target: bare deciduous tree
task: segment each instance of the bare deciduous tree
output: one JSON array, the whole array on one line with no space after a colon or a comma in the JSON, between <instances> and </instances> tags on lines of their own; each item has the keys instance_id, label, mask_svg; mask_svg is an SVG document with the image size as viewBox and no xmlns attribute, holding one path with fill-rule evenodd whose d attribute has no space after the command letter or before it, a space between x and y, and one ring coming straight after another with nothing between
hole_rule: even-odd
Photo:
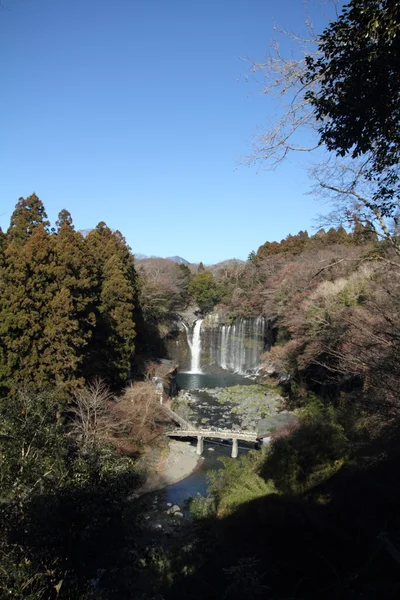
<instances>
[{"instance_id":1,"label":"bare deciduous tree","mask_svg":"<svg viewBox=\"0 0 400 600\"><path fill-rule=\"evenodd\" d=\"M83 447L87 448L102 442L108 441L116 425L110 417L109 404L113 397L106 383L100 379L96 379L76 392L75 397L75 403L71 410L73 417L72 431L78 436Z\"/></svg>"},{"instance_id":2,"label":"bare deciduous tree","mask_svg":"<svg viewBox=\"0 0 400 600\"><path fill-rule=\"evenodd\" d=\"M132 443L141 445L150 443L156 439L162 432L161 422L167 420L163 407L160 403L159 396L156 390L156 384L152 381L146 381L142 382L137 382L127 387L121 399L113 406L113 414L115 419L120 425L119 435L125 435Z\"/></svg>"},{"instance_id":3,"label":"bare deciduous tree","mask_svg":"<svg viewBox=\"0 0 400 600\"><path fill-rule=\"evenodd\" d=\"M307 77L308 70L306 62L306 56L318 57L318 49L319 37L314 28L312 20L306 9L305 18L307 35L299 35L276 24L274 26L275 36L270 42L270 48L262 62L250 61L250 69L253 74L261 74L264 80L263 94L267 95L276 101L276 109L274 119L267 127L261 129L255 137L253 145L253 153L245 159L248 164L260 164L268 168L274 168L293 152L312 152L321 146L318 134L318 125L316 121L314 109L306 93L320 84L317 79L310 81ZM335 8L337 2L330 2Z\"/></svg>"},{"instance_id":4,"label":"bare deciduous tree","mask_svg":"<svg viewBox=\"0 0 400 600\"><path fill-rule=\"evenodd\" d=\"M393 197L393 203L397 208L390 217L386 216L380 207L374 200L376 188L370 178L366 176L369 166L369 160L364 161L344 159L329 157L328 160L312 168L311 174L316 183L314 187L314 192L319 195L328 199L335 209L319 222L338 225L345 224L354 226L356 221L361 223L381 240L386 240L398 257L400 257L400 246L398 237L399 227L400 203Z\"/></svg>"},{"instance_id":5,"label":"bare deciduous tree","mask_svg":"<svg viewBox=\"0 0 400 600\"><path fill-rule=\"evenodd\" d=\"M127 387L121 398L115 398L104 381L97 379L78 391L75 397L75 404L72 408L73 418L72 430L79 440L84 449L105 443L128 448L149 443L162 433L161 422L167 420L153 381L136 382Z\"/></svg>"},{"instance_id":6,"label":"bare deciduous tree","mask_svg":"<svg viewBox=\"0 0 400 600\"><path fill-rule=\"evenodd\" d=\"M344 159L327 151L321 140L321 127L325 124L322 119L317 120L310 93L318 92L323 82L317 75L311 77L307 62L308 57L317 61L323 45L308 13L305 19L307 35L298 35L279 26L275 26L276 37L270 42L270 49L263 62L251 62L251 72L263 75L264 81L263 93L275 99L278 106L273 121L256 135L252 154L245 159L246 164L259 164L266 168L274 168L292 153L313 153L314 165L306 167L316 184L312 192L333 203L334 211L323 220L328 224L354 224L354 219L368 227L379 237L388 241L396 254L400 257L400 247L397 239L399 206L396 197L396 181L387 183L394 195L390 198L391 210L386 212L380 200L382 193L382 182L370 175L374 160L373 150L365 153L362 160ZM325 2L333 18L338 18L338 1ZM393 166L391 176L396 178L398 171Z\"/></svg>"}]
</instances>

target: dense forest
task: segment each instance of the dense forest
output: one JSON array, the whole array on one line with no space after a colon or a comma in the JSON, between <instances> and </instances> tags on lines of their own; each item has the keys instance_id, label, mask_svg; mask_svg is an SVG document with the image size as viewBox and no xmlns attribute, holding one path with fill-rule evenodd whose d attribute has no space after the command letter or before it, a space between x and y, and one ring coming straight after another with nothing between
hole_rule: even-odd
<instances>
[{"instance_id":1,"label":"dense forest","mask_svg":"<svg viewBox=\"0 0 400 600\"><path fill-rule=\"evenodd\" d=\"M122 235L109 229L105 223L100 223L85 238L74 229L71 215L65 210L60 212L55 228L50 228L44 206L35 193L26 199L20 198L11 219L7 234L1 234L1 351L0 384L3 390L14 391L31 384L41 387L56 385L68 392L92 376L105 372L111 385L119 386L127 380L131 367L136 333L135 324L137 313L137 281L133 257Z\"/></svg>"},{"instance_id":2,"label":"dense forest","mask_svg":"<svg viewBox=\"0 0 400 600\"><path fill-rule=\"evenodd\" d=\"M0 231L0 485L0 598L54 600L199 598L346 599L398 598L400 594L399 430L400 382L399 90L400 14L396 4L388 1L352 0L314 41L314 50L286 57L273 53L253 69L265 76L266 92L278 91L287 111L259 141L250 161L276 164L297 148L292 137L304 123L314 132L319 150L324 146L326 155L311 171L316 186L334 205L318 232L301 231L280 241L268 240L243 261L233 259L211 266L181 264L159 258L136 260L123 235L102 222L87 232L76 231L69 211L62 210L53 228L37 194L18 200L7 231ZM159 401L154 375L183 314L199 315L218 314L224 323L263 315L273 333L273 345L262 357L260 384L280 390L284 408L296 414L296 422L272 432L270 445L234 460L223 459L223 468L210 474L208 495L189 500L190 515L170 539L143 536L144 512L135 494L168 447L163 428L170 418Z\"/></svg>"}]
</instances>

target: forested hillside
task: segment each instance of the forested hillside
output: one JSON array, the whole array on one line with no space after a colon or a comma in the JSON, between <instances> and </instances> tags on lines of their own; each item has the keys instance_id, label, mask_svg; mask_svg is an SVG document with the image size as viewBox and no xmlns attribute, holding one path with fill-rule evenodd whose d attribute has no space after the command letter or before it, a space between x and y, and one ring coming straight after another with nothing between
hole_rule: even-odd
<instances>
[{"instance_id":1,"label":"forested hillside","mask_svg":"<svg viewBox=\"0 0 400 600\"><path fill-rule=\"evenodd\" d=\"M380 411L398 411L397 391L399 378L397 317L399 309L399 262L391 241L396 244L397 235L381 241L375 231L357 221L352 231L347 231L342 227L319 230L314 236L302 231L277 242L267 242L251 253L247 262L233 261L209 267L199 266L191 269L160 259L149 260L140 270L142 279L141 295L146 317L158 324L161 336L168 336L169 328L190 303L198 308L200 315L215 310L229 323L238 318L265 316L274 330L276 342L271 351L264 357L266 370L273 371L277 378L289 375L294 383L326 396L338 397L340 393L350 391L361 395L363 404Z\"/></svg>"}]
</instances>

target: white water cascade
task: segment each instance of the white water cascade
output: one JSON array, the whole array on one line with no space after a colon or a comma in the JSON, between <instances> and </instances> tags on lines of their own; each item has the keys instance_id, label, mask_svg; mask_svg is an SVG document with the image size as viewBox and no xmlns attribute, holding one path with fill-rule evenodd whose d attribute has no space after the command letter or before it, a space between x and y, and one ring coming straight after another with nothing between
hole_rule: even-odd
<instances>
[{"instance_id":1,"label":"white water cascade","mask_svg":"<svg viewBox=\"0 0 400 600\"><path fill-rule=\"evenodd\" d=\"M245 374L259 366L261 354L266 350L267 320L263 317L259 317L252 319L239 319L234 324L228 325L224 325L211 329L209 341L209 349L210 363L240 374Z\"/></svg>"},{"instance_id":2,"label":"white water cascade","mask_svg":"<svg viewBox=\"0 0 400 600\"><path fill-rule=\"evenodd\" d=\"M192 335L189 334L188 330L186 325L184 324L187 334L187 338L189 346L191 353L191 367L189 373L193 374L197 374L202 373L200 361L201 355L201 326L204 319L198 319L195 323Z\"/></svg>"},{"instance_id":3,"label":"white water cascade","mask_svg":"<svg viewBox=\"0 0 400 600\"><path fill-rule=\"evenodd\" d=\"M206 365L215 366L244 375L253 371L259 366L262 353L271 346L271 332L266 317L239 319L231 324L211 326L206 321L202 327L203 319L197 319L192 330L182 321L186 334L187 341L190 351L190 368L189 373L194 374L203 373L202 364L207 370Z\"/></svg>"}]
</instances>

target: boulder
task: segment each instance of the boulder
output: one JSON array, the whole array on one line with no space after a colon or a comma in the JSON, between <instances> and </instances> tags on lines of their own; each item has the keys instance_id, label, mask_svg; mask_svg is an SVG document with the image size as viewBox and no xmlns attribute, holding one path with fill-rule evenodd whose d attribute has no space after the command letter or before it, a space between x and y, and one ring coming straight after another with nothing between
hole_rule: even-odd
<instances>
[{"instance_id":1,"label":"boulder","mask_svg":"<svg viewBox=\"0 0 400 600\"><path fill-rule=\"evenodd\" d=\"M166 514L172 514L172 515L180 511L181 510L179 506L178 505L174 505L166 511Z\"/></svg>"}]
</instances>

